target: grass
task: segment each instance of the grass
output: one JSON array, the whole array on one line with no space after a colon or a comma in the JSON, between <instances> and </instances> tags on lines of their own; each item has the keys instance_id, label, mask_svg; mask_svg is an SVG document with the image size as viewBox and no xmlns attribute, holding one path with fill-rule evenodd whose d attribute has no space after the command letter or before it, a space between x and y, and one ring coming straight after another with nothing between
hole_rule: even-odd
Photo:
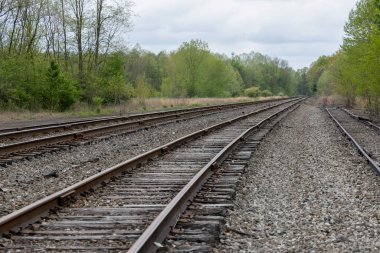
<instances>
[{"instance_id":1,"label":"grass","mask_svg":"<svg viewBox=\"0 0 380 253\"><path fill-rule=\"evenodd\" d=\"M333 95L329 96L319 96L317 100L319 101L317 102L324 105L335 106L341 106L345 105L345 101L344 98L338 95Z\"/></svg>"},{"instance_id":2,"label":"grass","mask_svg":"<svg viewBox=\"0 0 380 253\"><path fill-rule=\"evenodd\" d=\"M37 112L16 110L18 111L0 111L0 122L35 120L45 120L61 118L73 118L110 115L125 115L142 112L159 110L163 110L202 106L230 103L244 102L258 100L265 100L280 97L262 97L253 99L246 97L236 97L234 98L162 98L132 99L124 104L110 106L106 106L94 108L87 105L78 104L70 111L59 113L61 112L41 111Z\"/></svg>"}]
</instances>

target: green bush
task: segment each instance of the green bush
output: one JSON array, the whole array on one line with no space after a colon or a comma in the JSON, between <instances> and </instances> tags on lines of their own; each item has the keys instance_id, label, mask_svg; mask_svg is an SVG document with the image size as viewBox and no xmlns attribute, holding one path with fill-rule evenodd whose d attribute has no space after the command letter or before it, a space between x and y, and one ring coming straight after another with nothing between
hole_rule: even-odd
<instances>
[{"instance_id":1,"label":"green bush","mask_svg":"<svg viewBox=\"0 0 380 253\"><path fill-rule=\"evenodd\" d=\"M62 75L59 68L58 64L52 61L48 70L46 74L45 84L42 88L41 92L43 97L43 107L48 109L55 110L64 111L70 108L78 99L78 91L73 81L69 79Z\"/></svg>"},{"instance_id":2,"label":"green bush","mask_svg":"<svg viewBox=\"0 0 380 253\"><path fill-rule=\"evenodd\" d=\"M268 90L264 90L261 92L261 96L266 97L272 96L274 94L270 91Z\"/></svg>"},{"instance_id":3,"label":"green bush","mask_svg":"<svg viewBox=\"0 0 380 253\"><path fill-rule=\"evenodd\" d=\"M100 113L101 109L101 105L103 104L104 100L102 97L98 96L94 96L93 98L92 96L92 102L91 100L92 106L92 108L98 113Z\"/></svg>"},{"instance_id":4,"label":"green bush","mask_svg":"<svg viewBox=\"0 0 380 253\"><path fill-rule=\"evenodd\" d=\"M260 96L261 93L260 88L261 87L256 86L252 86L252 87L245 89L244 94L249 97L256 97Z\"/></svg>"},{"instance_id":5,"label":"green bush","mask_svg":"<svg viewBox=\"0 0 380 253\"><path fill-rule=\"evenodd\" d=\"M104 99L98 96L94 96L93 98L92 96L92 106L96 107L100 107L102 104L104 100L102 100Z\"/></svg>"}]
</instances>

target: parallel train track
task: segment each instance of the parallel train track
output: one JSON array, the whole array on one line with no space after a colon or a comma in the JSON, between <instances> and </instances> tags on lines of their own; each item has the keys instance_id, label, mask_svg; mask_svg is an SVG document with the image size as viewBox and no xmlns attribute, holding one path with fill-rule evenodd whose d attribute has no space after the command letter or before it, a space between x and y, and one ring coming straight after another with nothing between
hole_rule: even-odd
<instances>
[{"instance_id":1,"label":"parallel train track","mask_svg":"<svg viewBox=\"0 0 380 253\"><path fill-rule=\"evenodd\" d=\"M0 219L0 232L10 238L9 243L3 247L3 251L35 251L116 252L129 250L129 252L147 252L168 247L161 244L177 221L183 226L184 219L179 216L187 207L190 201L200 192L193 203L200 202L207 206L207 202L211 203L210 208L228 207L224 200L231 197L231 187L242 172L252 150L260 141L269 129L278 120L303 100L295 99L238 117L186 136L108 169L102 172ZM32 222L42 216L47 217L36 223ZM170 239L175 237L176 231L172 231ZM219 206L215 201L221 201Z\"/></svg>"},{"instance_id":2,"label":"parallel train track","mask_svg":"<svg viewBox=\"0 0 380 253\"><path fill-rule=\"evenodd\" d=\"M13 131L0 134L0 142L3 142L0 146L0 165L4 166L18 160L39 155L46 152L51 152L87 143L94 139L103 138L108 138L116 134L124 134L136 131L140 129L144 129L162 124L167 124L174 121L187 120L192 118L216 113L222 110L229 110L237 108L245 108L253 105L264 106L271 103L281 103L282 99L277 100L272 100L231 104L175 110L168 111L134 115L126 117L111 117L66 124L61 123L57 125L33 128L21 129L18 131ZM48 134L51 136L43 136Z\"/></svg>"},{"instance_id":3,"label":"parallel train track","mask_svg":"<svg viewBox=\"0 0 380 253\"><path fill-rule=\"evenodd\" d=\"M353 144L358 150L361 155L365 157L373 169L379 173L380 173L380 127L376 125L367 119L362 118L354 114L349 111L344 109L335 108L325 109L334 121L341 131Z\"/></svg>"},{"instance_id":4,"label":"parallel train track","mask_svg":"<svg viewBox=\"0 0 380 253\"><path fill-rule=\"evenodd\" d=\"M20 127L8 128L4 128L0 129L0 139L10 139L33 135L46 134L50 132L67 131L71 129L76 129L92 127L105 124L117 124L123 122L133 121L172 115L179 115L190 112L203 112L248 106L252 105L283 100L287 98L282 98L278 99L274 99L257 101L236 103L218 105L197 107L153 112L136 114L125 116L117 116L101 117L90 119L76 120L64 122L53 123Z\"/></svg>"}]
</instances>

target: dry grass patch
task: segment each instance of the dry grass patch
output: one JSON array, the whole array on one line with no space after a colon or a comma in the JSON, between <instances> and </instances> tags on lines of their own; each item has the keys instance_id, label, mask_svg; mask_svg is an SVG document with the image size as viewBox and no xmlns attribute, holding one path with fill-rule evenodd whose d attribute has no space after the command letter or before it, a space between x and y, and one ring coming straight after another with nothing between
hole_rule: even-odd
<instances>
[{"instance_id":1,"label":"dry grass patch","mask_svg":"<svg viewBox=\"0 0 380 253\"><path fill-rule=\"evenodd\" d=\"M329 96L322 96L318 97L318 103L325 105L334 106L347 106L347 102L345 98L339 95L333 95ZM368 101L366 99L358 97L356 97L355 100L355 105L353 106L356 110L357 109L365 110L367 106Z\"/></svg>"},{"instance_id":2,"label":"dry grass patch","mask_svg":"<svg viewBox=\"0 0 380 253\"><path fill-rule=\"evenodd\" d=\"M24 111L0 111L0 122L19 121L41 121L65 118L69 119L74 118L109 115L126 115L139 112L171 109L211 105L242 102L260 100L264 100L276 98L281 98L279 97L262 97L253 99L246 97L237 97L233 98L154 98L140 99L134 98L124 104L111 106L106 106L99 108L92 108L88 106L77 104L73 110L61 113L57 112L42 111L38 112Z\"/></svg>"},{"instance_id":3,"label":"dry grass patch","mask_svg":"<svg viewBox=\"0 0 380 253\"><path fill-rule=\"evenodd\" d=\"M345 99L342 97L338 95L331 95L329 96L321 96L317 98L318 103L321 104L331 106L341 106L345 105Z\"/></svg>"}]
</instances>

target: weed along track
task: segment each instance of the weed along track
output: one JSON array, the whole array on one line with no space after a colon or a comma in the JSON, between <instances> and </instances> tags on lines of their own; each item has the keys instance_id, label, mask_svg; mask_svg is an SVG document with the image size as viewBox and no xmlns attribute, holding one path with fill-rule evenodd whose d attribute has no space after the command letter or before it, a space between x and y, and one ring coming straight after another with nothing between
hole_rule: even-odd
<instances>
[{"instance_id":1,"label":"weed along track","mask_svg":"<svg viewBox=\"0 0 380 253\"><path fill-rule=\"evenodd\" d=\"M2 250L11 252L17 250L24 251L81 252L116 252L120 251L139 252L149 252L160 248L167 235L180 217L179 224L184 224L180 214L185 211L190 201L194 199L193 203L210 201L211 206L224 206L226 197L231 193L226 189L234 184L250 151L262 138L273 124L300 103L303 99L295 99L242 115L183 137L110 168L8 215L0 218L0 230L8 239L2 242ZM212 182L216 182L215 191L219 193L208 195L204 192L208 186L211 192L215 189ZM224 170L227 174L221 175ZM214 219L206 216L205 219ZM195 206L191 203L190 208Z\"/></svg>"},{"instance_id":2,"label":"weed along track","mask_svg":"<svg viewBox=\"0 0 380 253\"><path fill-rule=\"evenodd\" d=\"M53 152L88 143L94 140L109 138L113 136L131 133L139 130L180 121L219 113L234 110L250 110L256 106L258 108L267 106L273 103L282 103L284 99L230 104L215 106L201 107L150 113L133 115L124 117L112 117L76 122L61 123L38 127L30 127L11 129L0 134L0 165L5 166L15 161L37 156L47 152Z\"/></svg>"}]
</instances>

